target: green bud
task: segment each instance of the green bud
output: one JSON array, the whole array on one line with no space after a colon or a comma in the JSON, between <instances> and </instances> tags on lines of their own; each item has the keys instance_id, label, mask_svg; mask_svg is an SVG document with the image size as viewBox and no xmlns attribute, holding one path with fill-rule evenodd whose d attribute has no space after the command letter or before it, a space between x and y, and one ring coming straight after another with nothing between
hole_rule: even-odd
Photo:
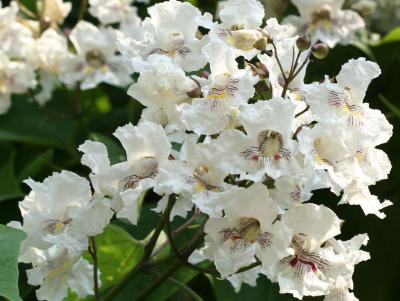
<instances>
[{"instance_id":1,"label":"green bud","mask_svg":"<svg viewBox=\"0 0 400 301\"><path fill-rule=\"evenodd\" d=\"M311 41L304 36L300 36L296 41L297 48L298 48L300 52L304 51L310 48L311 46Z\"/></svg>"},{"instance_id":2,"label":"green bud","mask_svg":"<svg viewBox=\"0 0 400 301\"><path fill-rule=\"evenodd\" d=\"M318 59L322 60L322 59L326 58L329 53L329 47L324 43L318 43L320 44L315 44L312 48L312 53L315 58Z\"/></svg>"}]
</instances>

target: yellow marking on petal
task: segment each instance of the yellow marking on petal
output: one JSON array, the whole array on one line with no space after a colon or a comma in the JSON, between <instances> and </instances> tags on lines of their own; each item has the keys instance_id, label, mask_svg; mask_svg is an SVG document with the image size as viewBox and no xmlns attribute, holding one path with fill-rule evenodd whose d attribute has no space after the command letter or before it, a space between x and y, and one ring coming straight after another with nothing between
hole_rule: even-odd
<instances>
[{"instance_id":1,"label":"yellow marking on petal","mask_svg":"<svg viewBox=\"0 0 400 301\"><path fill-rule=\"evenodd\" d=\"M64 273L73 265L74 261L75 260L67 259L69 260L65 260L60 264L53 268L50 268L47 274L47 278L55 278L63 274Z\"/></svg>"},{"instance_id":2,"label":"yellow marking on petal","mask_svg":"<svg viewBox=\"0 0 400 301\"><path fill-rule=\"evenodd\" d=\"M220 100L226 98L228 95L226 91L224 90L219 93L217 94L209 94L207 97L207 99L209 99L216 100L214 99Z\"/></svg>"},{"instance_id":3,"label":"yellow marking on petal","mask_svg":"<svg viewBox=\"0 0 400 301\"><path fill-rule=\"evenodd\" d=\"M109 69L107 65L103 65L100 69L101 72L105 73L109 71Z\"/></svg>"},{"instance_id":4,"label":"yellow marking on petal","mask_svg":"<svg viewBox=\"0 0 400 301\"><path fill-rule=\"evenodd\" d=\"M324 163L324 162L320 156L319 154L315 154L314 156L314 160L320 164Z\"/></svg>"},{"instance_id":5,"label":"yellow marking on petal","mask_svg":"<svg viewBox=\"0 0 400 301\"><path fill-rule=\"evenodd\" d=\"M201 193L205 191L206 189L205 185L201 183L197 182L194 186L196 194L197 193Z\"/></svg>"},{"instance_id":6,"label":"yellow marking on petal","mask_svg":"<svg viewBox=\"0 0 400 301\"><path fill-rule=\"evenodd\" d=\"M95 69L90 66L88 65L87 64L84 70L85 73L88 74L93 74L94 70Z\"/></svg>"},{"instance_id":7,"label":"yellow marking on petal","mask_svg":"<svg viewBox=\"0 0 400 301\"><path fill-rule=\"evenodd\" d=\"M61 233L65 226L65 224L61 222L56 222L54 225L54 232L52 233L56 234Z\"/></svg>"}]
</instances>

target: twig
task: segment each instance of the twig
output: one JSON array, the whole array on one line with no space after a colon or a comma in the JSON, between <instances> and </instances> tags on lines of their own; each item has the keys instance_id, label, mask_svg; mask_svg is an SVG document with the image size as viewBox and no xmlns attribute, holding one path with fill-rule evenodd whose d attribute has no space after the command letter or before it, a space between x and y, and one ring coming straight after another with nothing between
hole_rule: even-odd
<instances>
[{"instance_id":1,"label":"twig","mask_svg":"<svg viewBox=\"0 0 400 301\"><path fill-rule=\"evenodd\" d=\"M276 46L274 42L272 40L272 44L274 49L275 57L281 72L283 77L286 83L287 79L286 75L284 71L278 55Z\"/></svg>"},{"instance_id":2,"label":"twig","mask_svg":"<svg viewBox=\"0 0 400 301\"><path fill-rule=\"evenodd\" d=\"M102 301L109 301L113 300L116 295L134 278L140 273L142 269L147 263L150 258L159 236L164 226L165 218L161 218L159 223L149 241L146 245L144 249L144 253L142 258L132 270L116 285L107 292Z\"/></svg>"},{"instance_id":3,"label":"twig","mask_svg":"<svg viewBox=\"0 0 400 301\"><path fill-rule=\"evenodd\" d=\"M86 11L88 2L87 0L81 0L80 3L80 5L78 17L78 21L82 20Z\"/></svg>"},{"instance_id":4,"label":"twig","mask_svg":"<svg viewBox=\"0 0 400 301\"><path fill-rule=\"evenodd\" d=\"M310 106L308 104L307 107L303 110L295 115L295 119L296 118L300 116L309 110Z\"/></svg>"},{"instance_id":5,"label":"twig","mask_svg":"<svg viewBox=\"0 0 400 301\"><path fill-rule=\"evenodd\" d=\"M89 240L89 248L88 250L92 258L93 262L93 279L94 287L95 299L96 301L100 301L99 287L98 278L98 266L97 249L96 242L94 237L90 237Z\"/></svg>"},{"instance_id":6,"label":"twig","mask_svg":"<svg viewBox=\"0 0 400 301\"><path fill-rule=\"evenodd\" d=\"M174 242L170 224L169 219L171 211L172 208L176 201L176 197L172 195L170 196L169 202L170 206L168 206L169 209L165 211L165 215L166 221L165 225L166 229L166 234L168 238L169 243L173 252L182 264L190 268L199 272L210 274L213 274L217 276L221 275L217 271L213 269L203 268L193 264L187 261L187 257L180 253L180 252Z\"/></svg>"}]
</instances>

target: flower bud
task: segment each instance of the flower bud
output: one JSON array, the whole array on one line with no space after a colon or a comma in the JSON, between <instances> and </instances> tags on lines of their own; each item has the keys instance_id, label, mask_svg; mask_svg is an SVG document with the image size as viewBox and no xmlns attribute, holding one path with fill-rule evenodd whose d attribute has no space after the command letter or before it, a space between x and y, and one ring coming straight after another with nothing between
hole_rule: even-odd
<instances>
[{"instance_id":1,"label":"flower bud","mask_svg":"<svg viewBox=\"0 0 400 301\"><path fill-rule=\"evenodd\" d=\"M352 5L351 8L359 13L361 16L366 17L371 15L375 12L377 5L374 1L368 0L362 0Z\"/></svg>"},{"instance_id":2,"label":"flower bud","mask_svg":"<svg viewBox=\"0 0 400 301\"><path fill-rule=\"evenodd\" d=\"M307 37L303 36L300 36L296 41L297 48L298 48L300 52L304 51L310 48L311 46L311 42Z\"/></svg>"},{"instance_id":3,"label":"flower bud","mask_svg":"<svg viewBox=\"0 0 400 301\"><path fill-rule=\"evenodd\" d=\"M318 43L320 44L315 44L312 48L312 53L315 58L320 60L326 58L329 53L329 47L324 43Z\"/></svg>"},{"instance_id":4,"label":"flower bud","mask_svg":"<svg viewBox=\"0 0 400 301\"><path fill-rule=\"evenodd\" d=\"M200 86L197 86L197 87L190 91L186 93L187 96L191 98L199 98L201 95L202 94Z\"/></svg>"},{"instance_id":5,"label":"flower bud","mask_svg":"<svg viewBox=\"0 0 400 301\"><path fill-rule=\"evenodd\" d=\"M261 51L265 50L267 46L268 42L268 38L267 37L263 37L261 38L254 44L254 48Z\"/></svg>"}]
</instances>

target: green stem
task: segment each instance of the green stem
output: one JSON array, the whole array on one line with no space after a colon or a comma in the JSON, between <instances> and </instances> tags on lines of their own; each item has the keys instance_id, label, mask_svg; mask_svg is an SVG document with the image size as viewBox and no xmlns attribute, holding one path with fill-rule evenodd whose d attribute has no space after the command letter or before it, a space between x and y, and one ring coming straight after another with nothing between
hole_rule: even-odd
<instances>
[{"instance_id":1,"label":"green stem","mask_svg":"<svg viewBox=\"0 0 400 301\"><path fill-rule=\"evenodd\" d=\"M149 260L154 249L159 236L164 226L165 220L164 215L160 220L160 221L149 241L146 245L144 249L144 253L142 257L136 266L116 285L107 292L102 301L109 301L113 300L115 296L116 296L128 285L130 281L138 275L142 270L142 268L146 266ZM172 210L168 208L172 204L170 204L169 203L166 210Z\"/></svg>"},{"instance_id":2,"label":"green stem","mask_svg":"<svg viewBox=\"0 0 400 301\"><path fill-rule=\"evenodd\" d=\"M94 287L95 299L96 301L100 301L99 287L98 278L98 266L97 247L96 242L94 237L90 237L89 240L89 254L91 255L93 262L93 281Z\"/></svg>"}]
</instances>

